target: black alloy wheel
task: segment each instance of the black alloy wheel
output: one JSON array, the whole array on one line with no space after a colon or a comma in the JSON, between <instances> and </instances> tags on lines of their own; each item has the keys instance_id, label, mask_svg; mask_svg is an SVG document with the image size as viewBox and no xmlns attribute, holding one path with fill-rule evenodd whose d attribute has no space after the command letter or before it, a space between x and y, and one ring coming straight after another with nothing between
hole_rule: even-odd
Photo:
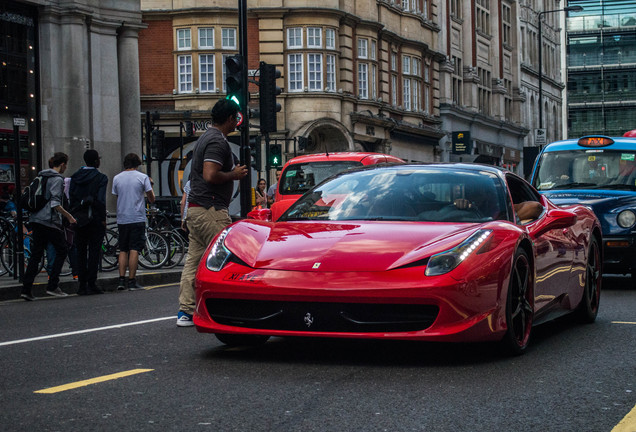
<instances>
[{"instance_id":1,"label":"black alloy wheel","mask_svg":"<svg viewBox=\"0 0 636 432\"><path fill-rule=\"evenodd\" d=\"M518 355L523 353L527 348L530 338L533 323L534 313L534 295L532 281L532 275L530 263L527 253L522 249L518 249L515 254L512 267L506 304L506 318L507 330L502 341L505 349L511 354Z\"/></svg>"},{"instance_id":2,"label":"black alloy wheel","mask_svg":"<svg viewBox=\"0 0 636 432\"><path fill-rule=\"evenodd\" d=\"M586 268L584 292L576 311L578 319L583 323L593 323L598 313L599 308L602 280L602 274L601 265L600 250L597 239L592 237L590 242Z\"/></svg>"}]
</instances>

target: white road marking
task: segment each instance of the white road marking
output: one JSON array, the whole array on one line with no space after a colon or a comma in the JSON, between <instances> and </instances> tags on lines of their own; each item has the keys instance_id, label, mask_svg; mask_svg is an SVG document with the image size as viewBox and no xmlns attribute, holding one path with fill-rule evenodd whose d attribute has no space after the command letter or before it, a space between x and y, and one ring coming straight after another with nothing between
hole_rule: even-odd
<instances>
[{"instance_id":1,"label":"white road marking","mask_svg":"<svg viewBox=\"0 0 636 432\"><path fill-rule=\"evenodd\" d=\"M69 336L114 329L162 321L167 320L172 320L177 318L177 316L171 316L169 317L165 317L141 321L120 324L103 327L81 330L49 335L11 341L0 342L0 346L5 346L37 341Z\"/></svg>"}]
</instances>

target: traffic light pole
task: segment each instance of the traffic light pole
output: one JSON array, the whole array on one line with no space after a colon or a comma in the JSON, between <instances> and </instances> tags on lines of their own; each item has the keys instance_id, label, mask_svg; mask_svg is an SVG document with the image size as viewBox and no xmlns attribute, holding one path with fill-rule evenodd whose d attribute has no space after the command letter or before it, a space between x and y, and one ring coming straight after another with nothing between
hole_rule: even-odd
<instances>
[{"instance_id":1,"label":"traffic light pole","mask_svg":"<svg viewBox=\"0 0 636 432\"><path fill-rule=\"evenodd\" d=\"M247 176L240 181L240 189L241 217L245 218L251 209L251 153L249 143L249 109L248 105L249 99L247 65L248 54L247 35L247 0L238 0L239 23L240 41L239 54L242 58L243 63L242 90L241 99L243 102L241 108L243 119L241 130L240 164L247 166Z\"/></svg>"}]
</instances>

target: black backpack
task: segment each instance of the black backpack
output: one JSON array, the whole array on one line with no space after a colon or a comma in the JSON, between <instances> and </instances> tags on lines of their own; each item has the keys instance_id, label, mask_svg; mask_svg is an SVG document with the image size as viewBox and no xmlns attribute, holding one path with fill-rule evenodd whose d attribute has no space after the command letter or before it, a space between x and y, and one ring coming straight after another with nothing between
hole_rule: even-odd
<instances>
[{"instance_id":1,"label":"black backpack","mask_svg":"<svg viewBox=\"0 0 636 432\"><path fill-rule=\"evenodd\" d=\"M38 175L29 185L25 187L20 199L20 204L22 209L26 209L30 212L36 212L44 208L49 200L46 195L47 185L49 177Z\"/></svg>"},{"instance_id":2,"label":"black backpack","mask_svg":"<svg viewBox=\"0 0 636 432\"><path fill-rule=\"evenodd\" d=\"M87 225L93 220L96 215L95 203L99 182L95 178L90 184L90 186L86 188L75 187L72 191L73 192L70 198L71 204L70 212L77 221L77 226L82 227Z\"/></svg>"}]
</instances>

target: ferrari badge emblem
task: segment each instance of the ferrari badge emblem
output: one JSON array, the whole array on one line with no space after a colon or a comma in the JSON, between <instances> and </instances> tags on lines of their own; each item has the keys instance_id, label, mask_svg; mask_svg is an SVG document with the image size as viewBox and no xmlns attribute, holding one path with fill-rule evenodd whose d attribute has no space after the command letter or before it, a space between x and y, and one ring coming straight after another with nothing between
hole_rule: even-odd
<instances>
[{"instance_id":1,"label":"ferrari badge emblem","mask_svg":"<svg viewBox=\"0 0 636 432\"><path fill-rule=\"evenodd\" d=\"M316 262L315 264L314 262L312 269L317 269L319 268L321 264L320 262Z\"/></svg>"},{"instance_id":2,"label":"ferrari badge emblem","mask_svg":"<svg viewBox=\"0 0 636 432\"><path fill-rule=\"evenodd\" d=\"M307 313L304 318L304 321L307 327L309 327L313 324L314 320L314 319L311 314L312 313Z\"/></svg>"}]
</instances>

